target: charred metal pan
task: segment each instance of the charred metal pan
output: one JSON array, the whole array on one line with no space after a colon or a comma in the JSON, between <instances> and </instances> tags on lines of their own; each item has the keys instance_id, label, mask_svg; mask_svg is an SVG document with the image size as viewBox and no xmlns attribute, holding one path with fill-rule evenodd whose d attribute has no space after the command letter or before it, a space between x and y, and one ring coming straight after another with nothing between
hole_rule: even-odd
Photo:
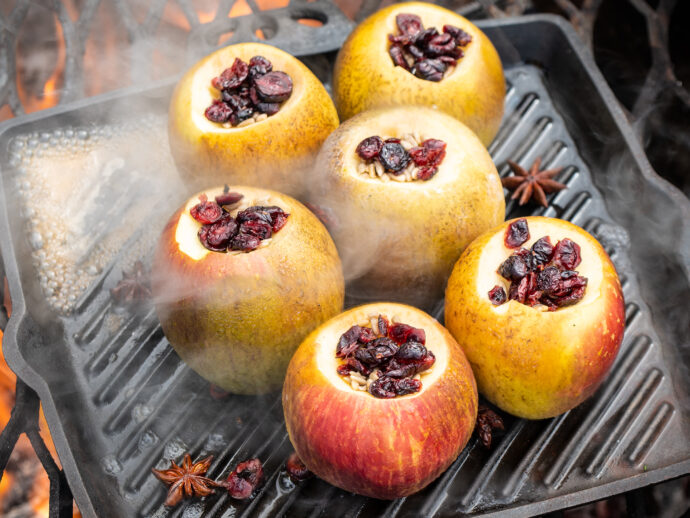
<instances>
[{"instance_id":1,"label":"charred metal pan","mask_svg":"<svg viewBox=\"0 0 690 518\"><path fill-rule=\"evenodd\" d=\"M389 503L345 493L315 478L296 486L287 479L283 467L291 448L285 431L278 394L259 398L233 396L219 401L209 395L208 384L182 364L163 336L152 308L145 305L129 311L114 304L109 293L136 259L148 259L152 237L164 222L128 226L126 216L134 210L146 215L147 204L164 207L165 220L179 201L161 178L141 173L171 164L165 136L165 116L173 82L116 92L11 121L1 127L0 246L14 309L2 341L6 357L16 374L39 393L54 441L79 508L85 516L327 516L534 515L599 499L690 472L690 357L688 301L690 297L690 205L683 195L653 172L623 113L590 56L569 25L559 18L542 15L479 23L500 51L509 85L503 126L490 149L501 175L507 174L507 158L529 165L536 156L544 156L545 165L566 167L560 178L569 188L553 196L549 207L533 213L570 219L596 235L611 255L622 278L626 304L626 335L614 368L593 398L559 418L534 422L508 418L505 432L487 452L474 438L447 472L419 494ZM45 295L54 280L45 268L46 237L31 225L36 216L33 194L78 171L76 186L89 184L84 163L96 171L99 181L93 188L109 199L108 212L91 214L85 199L82 216L94 222L74 261L83 264L71 282L87 282L83 289ZM253 500L239 503L221 495L186 503L171 511L162 505L165 492L149 471L180 458L184 450L198 456L215 455L209 474L218 477L239 461L256 455L264 461L267 481ZM121 151L123 141L158 149L154 163ZM124 106L141 106L137 120L119 120ZM42 207L58 220L73 212L70 207ZM509 217L531 213L508 203ZM126 192L147 192L148 198L129 199ZM315 61L328 64L333 56L316 56ZM99 264L87 266L97 255Z\"/></svg>"}]
</instances>

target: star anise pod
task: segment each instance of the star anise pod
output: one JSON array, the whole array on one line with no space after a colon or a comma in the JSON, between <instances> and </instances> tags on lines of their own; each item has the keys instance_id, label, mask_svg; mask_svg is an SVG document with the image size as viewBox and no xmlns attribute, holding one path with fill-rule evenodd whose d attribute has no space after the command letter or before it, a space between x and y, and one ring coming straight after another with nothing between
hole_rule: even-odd
<instances>
[{"instance_id":1,"label":"star anise pod","mask_svg":"<svg viewBox=\"0 0 690 518\"><path fill-rule=\"evenodd\" d=\"M497 429L504 430L504 425L500 416L484 405L479 405L477 419L475 428L484 447L488 449L491 446L493 430Z\"/></svg>"},{"instance_id":2,"label":"star anise pod","mask_svg":"<svg viewBox=\"0 0 690 518\"><path fill-rule=\"evenodd\" d=\"M185 454L182 464L179 466L173 461L171 461L171 467L166 470L162 470L152 469L153 474L160 480L169 486L168 494L164 504L171 507L177 505L183 498L200 497L207 496L213 493L218 484L214 481L204 476L208 470L213 458L214 457L210 456L193 464L190 454Z\"/></svg>"},{"instance_id":3,"label":"star anise pod","mask_svg":"<svg viewBox=\"0 0 690 518\"><path fill-rule=\"evenodd\" d=\"M143 301L151 297L151 291L142 261L136 261L131 272L123 272L122 278L115 288L111 289L111 294L118 304L135 304Z\"/></svg>"},{"instance_id":4,"label":"star anise pod","mask_svg":"<svg viewBox=\"0 0 690 518\"><path fill-rule=\"evenodd\" d=\"M541 161L541 157L537 157L529 170L526 170L514 162L509 160L507 162L515 175L506 177L501 180L504 187L510 190L514 190L511 199L519 199L519 206L526 204L532 198L545 207L549 206L545 194L559 191L566 188L567 186L552 179L555 176L563 169L557 168L540 171Z\"/></svg>"}]
</instances>

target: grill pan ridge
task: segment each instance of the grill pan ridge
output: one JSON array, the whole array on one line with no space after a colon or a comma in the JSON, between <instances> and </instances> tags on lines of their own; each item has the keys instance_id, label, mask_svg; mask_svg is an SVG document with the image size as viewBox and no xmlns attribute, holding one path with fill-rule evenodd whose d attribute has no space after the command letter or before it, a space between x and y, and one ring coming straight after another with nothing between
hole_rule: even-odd
<instances>
[{"instance_id":1,"label":"grill pan ridge","mask_svg":"<svg viewBox=\"0 0 690 518\"><path fill-rule=\"evenodd\" d=\"M569 25L559 18L541 15L479 23L496 45L506 68L508 87L503 125L490 150L502 177L509 172L504 162L509 158L528 166L536 156L543 156L545 166L565 166L560 178L570 188L554 195L549 208L532 212L508 203L508 217L532 214L562 217L584 227L601 240L620 272L626 303L626 335L616 363L596 395L582 405L558 418L533 422L506 417L506 432L488 452L473 439L446 473L422 492L402 500L385 502L346 493L314 478L295 487L282 470L291 448L284 426L279 395L212 400L206 383L182 363L164 338L152 308L123 313L112 305L109 293L130 261L126 250L114 256L68 316L47 318L32 309L44 304L31 263L19 260L27 251L19 200L12 194L16 173L9 163L12 138L33 131L49 132L87 119L97 124L121 102L145 97L162 123L172 85L170 81L146 89L134 88L25 117L6 124L0 132L0 149L5 150L0 185L0 244L14 309L2 343L8 361L18 375L39 393L55 444L82 514L102 517L155 516L447 516L467 513L533 515L586 502L690 472L690 436L687 337L664 323L662 278L638 275L647 258L640 250L652 245L636 234L647 230L643 219L631 219L636 203L616 198L616 181L636 182L639 198L665 204L676 240L673 252L657 259L681 287L687 301L690 266L690 207L681 193L654 175L609 89ZM254 500L235 503L225 495L187 502L170 511L163 506L165 488L150 474L150 467L163 467L186 451L197 457L214 454L209 476L218 477L240 461L256 455L264 462L267 481ZM613 154L624 164L618 175L605 176ZM111 315L117 315L118 326L106 325Z\"/></svg>"}]
</instances>

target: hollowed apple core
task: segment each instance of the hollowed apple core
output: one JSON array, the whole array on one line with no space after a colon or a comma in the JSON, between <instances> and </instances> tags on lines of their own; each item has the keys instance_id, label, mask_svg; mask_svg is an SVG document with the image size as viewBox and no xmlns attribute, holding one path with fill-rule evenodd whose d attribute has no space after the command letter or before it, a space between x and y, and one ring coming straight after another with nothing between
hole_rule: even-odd
<instances>
[{"instance_id":1,"label":"hollowed apple core","mask_svg":"<svg viewBox=\"0 0 690 518\"><path fill-rule=\"evenodd\" d=\"M410 133L406 133L398 137L380 137L376 135L364 139L356 146L355 153L358 160L357 169L358 173L366 177L386 182L393 181L401 182L422 181L428 181L436 174L446 154L446 143L440 139L422 137L417 131Z\"/></svg>"},{"instance_id":2,"label":"hollowed apple core","mask_svg":"<svg viewBox=\"0 0 690 518\"><path fill-rule=\"evenodd\" d=\"M217 253L203 245L200 236L200 232L205 225L191 216L191 209L200 203L199 197L192 197L181 211L175 233L175 239L181 252L196 261L203 259L209 253ZM280 200L274 199L269 195L261 198L245 196L235 204L223 207L224 213L236 219L239 213L253 207L279 207ZM231 255L237 255L269 247L277 233L285 227L281 227L277 230L273 231L270 237L261 239L256 247L251 250L235 250L228 248L226 254ZM207 199L213 201L217 196L225 194L224 189L220 188L204 192ZM290 215L286 213L287 219L284 225L288 224Z\"/></svg>"},{"instance_id":3,"label":"hollowed apple core","mask_svg":"<svg viewBox=\"0 0 690 518\"><path fill-rule=\"evenodd\" d=\"M385 399L401 397L420 393L427 383L433 380L434 366L438 360L432 350L426 347L427 339L425 330L398 321L396 316L390 317L379 314L370 314L367 319L353 324L339 336L331 354L336 360L332 365L343 386L352 391L364 393L376 398Z\"/></svg>"},{"instance_id":4,"label":"hollowed apple core","mask_svg":"<svg viewBox=\"0 0 690 518\"><path fill-rule=\"evenodd\" d=\"M598 298L603 277L603 266L597 254L590 250L590 245L579 235L575 235L567 229L540 221L533 221L529 227L530 237L517 248L507 248L504 242L505 232L499 232L488 241L479 259L479 271L486 274L477 276L476 288L487 304L491 304L492 292L501 287L507 295L505 303L493 304L493 310L502 314L510 311L517 306L534 311L556 311L560 313L570 311L576 306L588 305ZM580 278L585 279L586 287L581 298L567 305L560 306L545 304L545 297L532 305L527 299L523 302L510 297L511 287L520 283L505 278L501 273L501 267L518 250L524 249L531 251L535 243L546 236L550 237L550 242L555 248L558 242L569 241L583 245L580 254L581 261L574 269ZM554 261L550 260L531 271L537 276L547 268L553 267ZM560 266L559 273L568 269ZM572 278L572 272L566 275Z\"/></svg>"},{"instance_id":5,"label":"hollowed apple core","mask_svg":"<svg viewBox=\"0 0 690 518\"><path fill-rule=\"evenodd\" d=\"M397 32L388 34L390 44L388 51L394 65L401 67L420 79L436 82L441 81L452 74L456 67L457 63L464 55L464 49L472 42L472 37L462 29L451 25L444 24L441 33L432 25L441 20L427 20L429 28L425 29L425 25L417 14L401 13L396 16Z\"/></svg>"}]
</instances>

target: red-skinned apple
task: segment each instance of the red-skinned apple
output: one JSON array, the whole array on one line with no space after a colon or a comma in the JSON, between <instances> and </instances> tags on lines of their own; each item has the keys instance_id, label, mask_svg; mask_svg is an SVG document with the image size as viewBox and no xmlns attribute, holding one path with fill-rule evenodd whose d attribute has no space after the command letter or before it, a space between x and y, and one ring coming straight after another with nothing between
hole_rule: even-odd
<instances>
[{"instance_id":1,"label":"red-skinned apple","mask_svg":"<svg viewBox=\"0 0 690 518\"><path fill-rule=\"evenodd\" d=\"M477 412L477 393L473 374L461 349L445 328L427 314L413 307L392 303L377 303L358 307L343 313L325 323L309 335L300 346L290 362L283 390L283 405L287 430L297 453L309 470L335 486L363 495L383 499L399 498L419 491L440 475L456 458L473 433ZM425 331L427 348L435 355L436 361L431 370L421 376L422 387L419 392L389 399L376 398L366 391L355 390L337 372L339 361L335 354L339 338L353 325L364 325L377 315L382 315Z\"/></svg>"}]
</instances>

